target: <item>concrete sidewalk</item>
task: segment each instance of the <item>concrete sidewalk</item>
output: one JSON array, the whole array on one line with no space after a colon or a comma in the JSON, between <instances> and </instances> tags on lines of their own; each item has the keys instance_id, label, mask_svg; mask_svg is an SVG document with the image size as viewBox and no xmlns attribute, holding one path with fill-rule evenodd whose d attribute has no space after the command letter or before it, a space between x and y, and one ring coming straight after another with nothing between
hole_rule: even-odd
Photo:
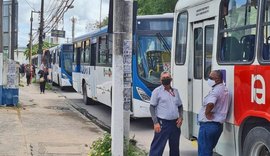
<instances>
[{"instance_id":1,"label":"concrete sidewalk","mask_svg":"<svg viewBox=\"0 0 270 156\"><path fill-rule=\"evenodd\" d=\"M24 87L20 87L19 92L19 103L22 107L20 108L0 107L0 156L40 156L38 155L51 156L86 156L89 151L89 148L92 142L103 135L103 131L69 105L66 99L60 95L52 91L45 91L45 94L40 94L39 89L39 84L32 84L28 87L24 81Z\"/></svg>"}]
</instances>

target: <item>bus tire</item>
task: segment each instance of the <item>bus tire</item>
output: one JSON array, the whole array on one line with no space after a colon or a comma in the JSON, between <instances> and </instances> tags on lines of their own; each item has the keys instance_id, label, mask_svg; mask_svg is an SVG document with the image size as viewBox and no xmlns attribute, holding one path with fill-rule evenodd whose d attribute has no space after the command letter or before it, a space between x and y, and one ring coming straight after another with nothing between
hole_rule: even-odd
<instances>
[{"instance_id":1,"label":"bus tire","mask_svg":"<svg viewBox=\"0 0 270 156\"><path fill-rule=\"evenodd\" d=\"M57 84L56 83L52 81L52 86L57 86Z\"/></svg>"},{"instance_id":2,"label":"bus tire","mask_svg":"<svg viewBox=\"0 0 270 156\"><path fill-rule=\"evenodd\" d=\"M270 153L270 128L268 127L263 127L259 126L251 129L248 133L244 141L243 148L243 155L246 156L260 156L269 155Z\"/></svg>"},{"instance_id":3,"label":"bus tire","mask_svg":"<svg viewBox=\"0 0 270 156\"><path fill-rule=\"evenodd\" d=\"M83 98L84 104L89 105L90 105L92 101L91 100L88 96L87 98L87 92L86 85L84 82L83 87Z\"/></svg>"}]
</instances>

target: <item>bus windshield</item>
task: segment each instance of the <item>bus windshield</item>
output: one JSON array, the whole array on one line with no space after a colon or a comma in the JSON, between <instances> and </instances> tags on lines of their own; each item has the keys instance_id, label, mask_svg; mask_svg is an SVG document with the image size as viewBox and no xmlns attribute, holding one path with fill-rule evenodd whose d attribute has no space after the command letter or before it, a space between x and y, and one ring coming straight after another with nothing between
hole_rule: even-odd
<instances>
[{"instance_id":1,"label":"bus windshield","mask_svg":"<svg viewBox=\"0 0 270 156\"><path fill-rule=\"evenodd\" d=\"M137 62L138 74L141 79L155 85L159 85L160 83L160 76L161 72L166 71L170 71L170 53L169 49L165 46L167 45L171 48L172 37L165 36L163 41L160 39L158 35L153 36L147 35L139 35L137 43L138 43L137 48Z\"/></svg>"},{"instance_id":2,"label":"bus windshield","mask_svg":"<svg viewBox=\"0 0 270 156\"><path fill-rule=\"evenodd\" d=\"M63 60L62 58L63 64L63 68L66 72L67 74L71 76L72 74L72 69L73 53L73 46L71 45L67 46L63 46Z\"/></svg>"}]
</instances>

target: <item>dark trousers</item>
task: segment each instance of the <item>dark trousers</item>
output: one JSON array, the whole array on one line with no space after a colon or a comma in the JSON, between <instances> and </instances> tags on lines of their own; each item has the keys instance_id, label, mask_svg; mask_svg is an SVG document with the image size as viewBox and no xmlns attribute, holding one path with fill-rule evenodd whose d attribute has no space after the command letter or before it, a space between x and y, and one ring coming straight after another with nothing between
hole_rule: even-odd
<instances>
[{"instance_id":1,"label":"dark trousers","mask_svg":"<svg viewBox=\"0 0 270 156\"><path fill-rule=\"evenodd\" d=\"M45 90L46 81L42 82L40 82L40 92L43 92L44 94Z\"/></svg>"},{"instance_id":2,"label":"dark trousers","mask_svg":"<svg viewBox=\"0 0 270 156\"><path fill-rule=\"evenodd\" d=\"M155 132L153 140L151 144L150 153L149 151L149 156L162 156L163 154L163 152L167 142L167 140L169 140L170 154L170 156L178 156L180 155L179 148L179 143L181 130L176 125L176 120L170 120L158 119L161 127L161 129L160 133L157 133Z\"/></svg>"},{"instance_id":3,"label":"dark trousers","mask_svg":"<svg viewBox=\"0 0 270 156\"><path fill-rule=\"evenodd\" d=\"M217 122L201 122L200 125L198 140L198 156L212 156L213 154L213 150L215 147L223 130L223 124L221 124Z\"/></svg>"},{"instance_id":4,"label":"dark trousers","mask_svg":"<svg viewBox=\"0 0 270 156\"><path fill-rule=\"evenodd\" d=\"M29 85L30 84L31 76L26 76L27 81L27 85Z\"/></svg>"}]
</instances>

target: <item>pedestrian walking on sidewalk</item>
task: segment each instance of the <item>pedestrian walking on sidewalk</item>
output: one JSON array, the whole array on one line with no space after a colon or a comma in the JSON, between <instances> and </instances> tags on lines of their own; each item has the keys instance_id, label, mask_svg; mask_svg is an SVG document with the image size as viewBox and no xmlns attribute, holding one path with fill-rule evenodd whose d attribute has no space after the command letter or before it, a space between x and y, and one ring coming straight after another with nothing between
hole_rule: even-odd
<instances>
[{"instance_id":1,"label":"pedestrian walking on sidewalk","mask_svg":"<svg viewBox=\"0 0 270 156\"><path fill-rule=\"evenodd\" d=\"M27 82L27 86L29 86L31 79L31 77L32 73L31 68L29 64L27 64L26 67L25 71L26 75Z\"/></svg>"},{"instance_id":2,"label":"pedestrian walking on sidewalk","mask_svg":"<svg viewBox=\"0 0 270 156\"><path fill-rule=\"evenodd\" d=\"M180 135L181 131L180 128L182 124L183 118L182 113L183 115L183 111L182 102L180 96L177 89L171 87L171 83L172 79L169 72L162 72L160 78L162 85L158 87L153 91L150 102L150 110L152 118L154 125L154 137L150 149L149 156L162 156L167 140L169 140L170 156L180 156L179 145Z\"/></svg>"},{"instance_id":3,"label":"pedestrian walking on sidewalk","mask_svg":"<svg viewBox=\"0 0 270 156\"><path fill-rule=\"evenodd\" d=\"M46 67L44 67L43 70L39 70L38 75L39 73L40 80L39 78L40 88L40 94L43 93L44 95L45 91L45 88L47 80L48 72L48 68Z\"/></svg>"},{"instance_id":4,"label":"pedestrian walking on sidewalk","mask_svg":"<svg viewBox=\"0 0 270 156\"><path fill-rule=\"evenodd\" d=\"M199 113L199 121L200 125L198 139L198 155L201 156L212 156L213 154L213 150L215 147L223 130L223 123L224 123L227 116L227 114L229 106L229 93L227 88L223 82L223 75L221 71L219 70L215 70L210 73L208 80L208 84L212 89L204 99L202 107Z\"/></svg>"}]
</instances>

